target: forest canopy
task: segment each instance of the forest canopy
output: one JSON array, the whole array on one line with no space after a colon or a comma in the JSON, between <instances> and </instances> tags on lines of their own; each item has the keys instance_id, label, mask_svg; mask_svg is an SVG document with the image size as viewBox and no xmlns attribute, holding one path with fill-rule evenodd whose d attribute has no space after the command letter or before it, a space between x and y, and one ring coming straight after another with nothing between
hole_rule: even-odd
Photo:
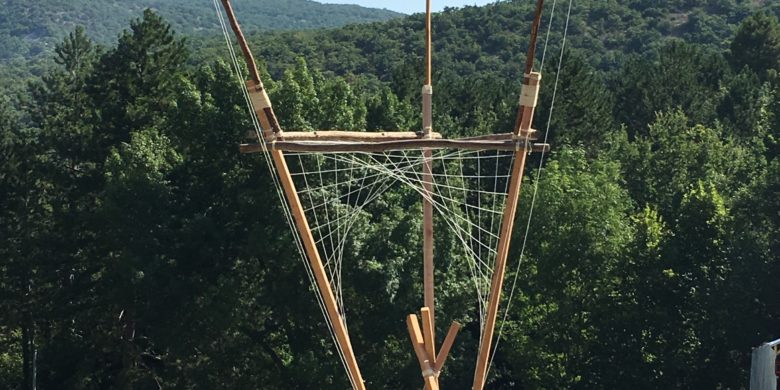
<instances>
[{"instance_id":1,"label":"forest canopy","mask_svg":"<svg viewBox=\"0 0 780 390\"><path fill-rule=\"evenodd\" d=\"M0 388L178 388L345 388L349 385L297 256L263 157L240 155L237 147L252 126L239 85L223 48L207 41L192 45L158 14L147 9L108 47L92 41L86 29L76 28L53 49L52 66L14 95L0 98L0 315ZM780 24L772 8L731 1L691 2L581 1L573 11L568 48L560 58L564 17L560 7L553 23L535 128L547 130L553 150L544 160L531 156L513 242L521 242L535 191L538 198L522 263L518 245L512 245L508 278L519 286L488 381L488 388L743 388L747 383L751 348L780 336L780 305L776 277L780 270L780 78ZM333 30L281 33L252 39L283 129L412 130L420 128L419 91L422 84L422 17L416 16L377 24L355 25ZM402 319L421 303L420 199L401 188L388 192L370 209L342 274L355 351L371 388L393 389L419 387L419 373ZM435 129L449 137L506 132L514 122L526 36L531 3L515 1L436 14ZM441 325L457 319L465 324L441 378L442 387L463 388L470 384L480 328L472 320L477 305L467 280L458 279L457 258L438 269Z\"/></svg>"}]
</instances>

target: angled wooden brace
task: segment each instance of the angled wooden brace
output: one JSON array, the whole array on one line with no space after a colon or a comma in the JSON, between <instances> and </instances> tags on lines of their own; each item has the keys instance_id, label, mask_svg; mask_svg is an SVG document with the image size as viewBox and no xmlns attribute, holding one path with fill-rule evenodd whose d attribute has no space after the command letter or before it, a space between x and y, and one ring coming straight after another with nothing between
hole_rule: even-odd
<instances>
[{"instance_id":1,"label":"angled wooden brace","mask_svg":"<svg viewBox=\"0 0 780 390\"><path fill-rule=\"evenodd\" d=\"M353 388L357 390L365 390L365 386L356 358L346 326L337 308L337 303L313 237L293 180L282 151L277 149L273 149L269 152L279 176L282 187L294 218L296 228L301 238L303 245L325 305L327 317L333 328L339 348L342 350ZM274 114L272 106L263 86L256 63L238 23L235 16L230 0L221 0L244 55L252 78L249 83L249 89L250 97L259 120L267 137L281 132L281 128Z\"/></svg>"},{"instance_id":2,"label":"angled wooden brace","mask_svg":"<svg viewBox=\"0 0 780 390\"><path fill-rule=\"evenodd\" d=\"M490 292L484 331L482 335L472 389L477 390L482 390L486 382L489 360L492 349L494 335L509 249L522 182L522 178L529 149L526 145L515 152L515 161L512 168L508 193L502 221ZM530 44L527 56L523 89L521 93L516 123L514 131L515 137L530 134L538 93L541 74L533 72L537 36L544 4L544 0L538 0L532 27Z\"/></svg>"}]
</instances>

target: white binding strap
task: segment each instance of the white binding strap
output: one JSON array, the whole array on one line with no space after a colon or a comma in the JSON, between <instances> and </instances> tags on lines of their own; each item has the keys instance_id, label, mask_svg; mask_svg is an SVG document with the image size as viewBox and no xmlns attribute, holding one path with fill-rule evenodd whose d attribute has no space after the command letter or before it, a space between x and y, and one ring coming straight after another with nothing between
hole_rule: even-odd
<instances>
[{"instance_id":1,"label":"white binding strap","mask_svg":"<svg viewBox=\"0 0 780 390\"><path fill-rule=\"evenodd\" d=\"M252 105L254 109L260 111L272 107L270 99L265 89L263 87L262 89L258 88L256 83L252 80L248 80L246 83L248 88L251 101Z\"/></svg>"},{"instance_id":2,"label":"white binding strap","mask_svg":"<svg viewBox=\"0 0 780 390\"><path fill-rule=\"evenodd\" d=\"M432 85L424 85L422 89L422 99L423 117L422 115L423 123L423 130L424 138L428 139L432 138L432 130L433 132L432 123L432 101L433 89Z\"/></svg>"},{"instance_id":3,"label":"white binding strap","mask_svg":"<svg viewBox=\"0 0 780 390\"><path fill-rule=\"evenodd\" d=\"M530 80L528 84L523 84L519 101L519 104L524 107L536 107L538 102L538 97L540 88L541 74L537 72L531 72L533 73L523 75Z\"/></svg>"},{"instance_id":4,"label":"white binding strap","mask_svg":"<svg viewBox=\"0 0 780 390\"><path fill-rule=\"evenodd\" d=\"M422 374L423 378L434 377L436 377L437 376L435 371L432 369L429 368L423 371L422 370Z\"/></svg>"}]
</instances>

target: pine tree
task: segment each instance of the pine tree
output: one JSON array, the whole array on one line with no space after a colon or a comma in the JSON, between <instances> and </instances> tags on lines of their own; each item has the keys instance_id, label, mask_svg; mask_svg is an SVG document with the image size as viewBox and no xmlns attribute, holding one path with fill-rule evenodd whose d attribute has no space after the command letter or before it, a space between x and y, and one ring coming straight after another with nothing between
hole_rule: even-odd
<instances>
[{"instance_id":1,"label":"pine tree","mask_svg":"<svg viewBox=\"0 0 780 390\"><path fill-rule=\"evenodd\" d=\"M554 110L550 125L550 143L557 145L578 145L583 146L592 151L603 142L605 136L614 126L612 117L613 105L613 98L594 69L589 66L581 56L567 53L561 68L559 77ZM540 95L541 104L536 115L537 119L537 126L543 131L549 115L549 109L552 103L553 88L556 78L556 74L546 74L543 83L543 90Z\"/></svg>"},{"instance_id":2,"label":"pine tree","mask_svg":"<svg viewBox=\"0 0 780 390\"><path fill-rule=\"evenodd\" d=\"M119 142L129 142L131 132L145 128L165 126L165 115L176 106L176 85L180 82L187 53L184 40L177 38L172 31L170 25L151 10L145 10L142 19L133 21L130 30L122 33L116 48L102 56L93 75L90 79L88 88L94 104L98 109L103 147L108 148Z\"/></svg>"},{"instance_id":3,"label":"pine tree","mask_svg":"<svg viewBox=\"0 0 780 390\"><path fill-rule=\"evenodd\" d=\"M83 27L79 27L55 47L55 63L60 66L42 77L42 82L32 84L31 91L35 104L31 117L42 132L44 144L55 152L58 158L72 171L87 171L94 166L97 143L94 132L95 117L93 108L86 90L86 82L97 60L99 50L86 35Z\"/></svg>"},{"instance_id":4,"label":"pine tree","mask_svg":"<svg viewBox=\"0 0 780 390\"><path fill-rule=\"evenodd\" d=\"M767 12L759 12L746 19L742 24L732 42L729 60L735 71L739 71L745 66L760 76L763 80L774 79L780 70L780 24L777 17Z\"/></svg>"},{"instance_id":5,"label":"pine tree","mask_svg":"<svg viewBox=\"0 0 780 390\"><path fill-rule=\"evenodd\" d=\"M679 41L672 41L659 51L657 61L650 61L634 57L626 63L620 73L616 90L616 102L614 116L619 122L626 124L631 137L637 134L646 134L647 126L655 120L656 113L679 109L683 111L693 124L713 124L715 116L715 109L720 93L720 83L728 69L724 57L719 53L710 51Z\"/></svg>"}]
</instances>

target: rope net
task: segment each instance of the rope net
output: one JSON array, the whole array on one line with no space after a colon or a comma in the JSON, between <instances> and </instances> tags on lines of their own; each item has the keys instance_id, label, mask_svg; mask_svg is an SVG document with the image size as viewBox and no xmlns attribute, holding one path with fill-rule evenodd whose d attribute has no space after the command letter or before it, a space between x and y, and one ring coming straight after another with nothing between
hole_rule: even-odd
<instances>
[{"instance_id":1,"label":"rope net","mask_svg":"<svg viewBox=\"0 0 780 390\"><path fill-rule=\"evenodd\" d=\"M432 183L427 191L423 170L426 160L421 149L384 153L287 153L286 157L320 255L330 278L331 287L336 294L340 312L345 315L341 271L345 257L354 252L353 229L358 222L369 217L366 207L387 192L396 190L400 186L407 186L432 204L438 218L449 229L437 232L438 236L449 234L457 242L458 258L466 262L478 302L480 325L484 323L489 292L513 160L515 152L499 151L479 151L435 150L430 158Z\"/></svg>"},{"instance_id":2,"label":"rope net","mask_svg":"<svg viewBox=\"0 0 780 390\"><path fill-rule=\"evenodd\" d=\"M510 151L433 150L430 160L419 149L382 153L285 153L287 162L320 256L324 266L343 321L346 317L342 278L343 259L357 256L354 228L372 217L368 206L388 192L397 190L400 185L410 188L432 204L438 220L448 227L447 231L436 231L437 238L448 235L456 241L459 254L455 259L464 262L470 275L477 301L481 341L484 330L488 301L507 194L515 153ZM329 317L288 202L268 149L264 148L265 160L310 283L348 376L355 388L356 382L347 366L344 353L333 332L333 319ZM229 52L230 58L248 108L252 113L252 123L261 143L266 142L244 81L245 68L238 58L229 37L228 28L217 1L212 0ZM500 329L489 361L494 357L517 285L517 272L523 259L537 191L535 186L519 261L503 317L499 319ZM566 20L551 106L554 105L573 1L570 0ZM424 167L429 161L432 166L432 183L426 183L423 176ZM542 58L542 69L550 35L549 25ZM538 184L544 158L542 153L536 178ZM553 0L550 27L557 2ZM546 144L550 121L549 117L544 139Z\"/></svg>"}]
</instances>

